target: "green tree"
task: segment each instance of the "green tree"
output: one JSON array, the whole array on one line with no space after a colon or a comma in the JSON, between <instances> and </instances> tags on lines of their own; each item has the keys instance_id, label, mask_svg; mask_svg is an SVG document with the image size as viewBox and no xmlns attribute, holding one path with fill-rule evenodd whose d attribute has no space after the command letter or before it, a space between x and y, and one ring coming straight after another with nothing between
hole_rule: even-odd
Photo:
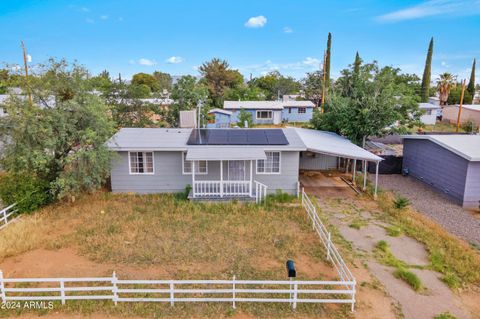
<instances>
[{"instance_id":1,"label":"green tree","mask_svg":"<svg viewBox=\"0 0 480 319\"><path fill-rule=\"evenodd\" d=\"M434 41L433 36L430 41L426 59L425 66L422 79L421 90L421 102L428 102L428 101L430 94L429 94L431 78L431 69L433 50Z\"/></svg>"},{"instance_id":2,"label":"green tree","mask_svg":"<svg viewBox=\"0 0 480 319\"><path fill-rule=\"evenodd\" d=\"M475 81L476 63L476 59L473 60L473 61L471 73L470 79L467 88L467 90L473 98L475 95Z\"/></svg>"},{"instance_id":3,"label":"green tree","mask_svg":"<svg viewBox=\"0 0 480 319\"><path fill-rule=\"evenodd\" d=\"M60 81L65 81L64 87L76 87L73 96L68 99L57 99L55 107L46 107L40 103L29 104L28 99L16 98L12 97L6 105L9 116L0 119L0 136L3 140L4 150L0 163L9 175L28 175L48 185L48 191L54 198L60 198L70 194L93 190L101 186L109 175L111 154L105 145L106 140L111 137L114 131L114 125L108 114L108 109L101 98L89 93L87 79L87 71L82 67L74 64L70 65L64 61L58 62L51 60L40 76L44 81L42 91L39 82L32 92L35 101L39 100L38 92L54 94L59 93L52 89Z\"/></svg>"},{"instance_id":4,"label":"green tree","mask_svg":"<svg viewBox=\"0 0 480 319\"><path fill-rule=\"evenodd\" d=\"M311 101L318 107L320 103L322 95L323 83L323 77L321 71L314 71L316 72L307 73L306 77L303 81L303 88L306 98Z\"/></svg>"},{"instance_id":5,"label":"green tree","mask_svg":"<svg viewBox=\"0 0 480 319\"><path fill-rule=\"evenodd\" d=\"M326 113L315 112L311 124L317 129L333 131L345 136L358 144L362 144L368 136L384 134L389 131L403 131L407 128L417 124L421 113L418 107L418 102L410 89L403 88L399 83L400 69L389 67L379 68L376 62L360 66L358 76L353 77L354 66L342 71L342 75L338 80L345 85L350 85L350 88L342 88L333 94L326 104Z\"/></svg>"},{"instance_id":6,"label":"green tree","mask_svg":"<svg viewBox=\"0 0 480 319\"><path fill-rule=\"evenodd\" d=\"M244 128L245 127L245 123L247 123L248 127L252 127L253 125L252 115L251 113L246 111L245 109L241 108L239 112L237 125L240 127Z\"/></svg>"},{"instance_id":7,"label":"green tree","mask_svg":"<svg viewBox=\"0 0 480 319\"><path fill-rule=\"evenodd\" d=\"M253 85L259 88L265 92L266 98L268 100L276 100L280 96L290 94L294 94L299 92L301 88L301 84L292 77L286 77L282 75L277 71L272 71L266 75L256 78L251 81Z\"/></svg>"},{"instance_id":8,"label":"green tree","mask_svg":"<svg viewBox=\"0 0 480 319\"><path fill-rule=\"evenodd\" d=\"M448 105L452 105L459 104L460 102L462 88L462 84L459 83L450 90L450 93L448 97L447 103ZM465 89L463 100L463 104L471 104L473 100L473 98L469 91Z\"/></svg>"},{"instance_id":9,"label":"green tree","mask_svg":"<svg viewBox=\"0 0 480 319\"><path fill-rule=\"evenodd\" d=\"M170 74L161 72L159 71L155 71L153 74L159 85L159 91L161 92L164 90L171 91L172 87L172 78Z\"/></svg>"},{"instance_id":10,"label":"green tree","mask_svg":"<svg viewBox=\"0 0 480 319\"><path fill-rule=\"evenodd\" d=\"M330 87L330 78L331 58L331 43L332 37L330 32L328 33L327 46L325 62L325 85L327 89Z\"/></svg>"},{"instance_id":11,"label":"green tree","mask_svg":"<svg viewBox=\"0 0 480 319\"><path fill-rule=\"evenodd\" d=\"M224 93L227 88L233 88L243 83L243 76L236 70L231 70L227 60L221 60L217 58L213 58L212 60L204 63L198 68L207 86L212 102L215 107L222 107L223 105Z\"/></svg>"},{"instance_id":12,"label":"green tree","mask_svg":"<svg viewBox=\"0 0 480 319\"><path fill-rule=\"evenodd\" d=\"M357 50L354 63L353 73L354 75L358 75L360 71L360 67L363 61L362 60Z\"/></svg>"},{"instance_id":13,"label":"green tree","mask_svg":"<svg viewBox=\"0 0 480 319\"><path fill-rule=\"evenodd\" d=\"M92 88L98 90L104 94L108 93L111 88L112 88L113 82L111 79L108 71L104 70L99 74L97 76L93 77L88 80L89 83Z\"/></svg>"},{"instance_id":14,"label":"green tree","mask_svg":"<svg viewBox=\"0 0 480 319\"><path fill-rule=\"evenodd\" d=\"M160 89L160 85L158 81L153 75L144 73L138 73L133 75L131 83L133 85L145 85L149 87L152 93L153 92L158 92Z\"/></svg>"},{"instance_id":15,"label":"green tree","mask_svg":"<svg viewBox=\"0 0 480 319\"><path fill-rule=\"evenodd\" d=\"M251 86L243 84L237 86L233 88L227 88L224 93L225 100L243 101L256 100L265 100L265 95L262 90L254 86Z\"/></svg>"},{"instance_id":16,"label":"green tree","mask_svg":"<svg viewBox=\"0 0 480 319\"><path fill-rule=\"evenodd\" d=\"M173 87L171 96L175 103L162 113L165 120L169 125L175 127L179 125L179 117L180 111L191 110L197 108L198 103L203 103L202 115L204 119L209 108L208 105L208 88L204 85L193 76L189 75L180 77Z\"/></svg>"}]
</instances>

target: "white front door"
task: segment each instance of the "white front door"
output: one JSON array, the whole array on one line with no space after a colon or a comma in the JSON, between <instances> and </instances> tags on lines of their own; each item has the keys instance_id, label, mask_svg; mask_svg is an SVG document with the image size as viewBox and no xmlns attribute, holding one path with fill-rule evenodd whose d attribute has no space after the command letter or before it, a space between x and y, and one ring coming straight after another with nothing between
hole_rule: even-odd
<instances>
[{"instance_id":1,"label":"white front door","mask_svg":"<svg viewBox=\"0 0 480 319\"><path fill-rule=\"evenodd\" d=\"M273 124L280 124L282 120L282 112L280 111L273 111Z\"/></svg>"},{"instance_id":2,"label":"white front door","mask_svg":"<svg viewBox=\"0 0 480 319\"><path fill-rule=\"evenodd\" d=\"M246 161L238 160L231 160L233 161L228 161L228 174L227 176L228 180L233 181L244 181L246 177L245 162Z\"/></svg>"}]
</instances>

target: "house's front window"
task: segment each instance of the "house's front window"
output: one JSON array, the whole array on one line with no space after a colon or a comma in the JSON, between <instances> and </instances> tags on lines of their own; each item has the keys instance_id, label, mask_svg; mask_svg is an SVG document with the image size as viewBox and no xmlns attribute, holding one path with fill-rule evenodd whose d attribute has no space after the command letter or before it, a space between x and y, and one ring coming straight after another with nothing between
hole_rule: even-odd
<instances>
[{"instance_id":1,"label":"house's front window","mask_svg":"<svg viewBox=\"0 0 480 319\"><path fill-rule=\"evenodd\" d=\"M257 160L257 174L276 174L280 173L280 152L265 152L266 156L266 160Z\"/></svg>"},{"instance_id":2,"label":"house's front window","mask_svg":"<svg viewBox=\"0 0 480 319\"><path fill-rule=\"evenodd\" d=\"M129 158L130 174L153 174L154 172L153 156L153 152L129 152Z\"/></svg>"},{"instance_id":3,"label":"house's front window","mask_svg":"<svg viewBox=\"0 0 480 319\"><path fill-rule=\"evenodd\" d=\"M299 109L298 107L298 112L299 114L303 114L306 113L306 108L302 107L300 107Z\"/></svg>"},{"instance_id":4,"label":"house's front window","mask_svg":"<svg viewBox=\"0 0 480 319\"><path fill-rule=\"evenodd\" d=\"M206 160L203 160L199 161L195 161L195 174L207 174L208 172L208 167L207 162ZM186 158L186 153L183 153L183 174L191 174L192 172L192 161L187 161Z\"/></svg>"},{"instance_id":5,"label":"house's front window","mask_svg":"<svg viewBox=\"0 0 480 319\"><path fill-rule=\"evenodd\" d=\"M257 111L256 114L256 118L258 119L267 120L272 119L272 111Z\"/></svg>"}]
</instances>

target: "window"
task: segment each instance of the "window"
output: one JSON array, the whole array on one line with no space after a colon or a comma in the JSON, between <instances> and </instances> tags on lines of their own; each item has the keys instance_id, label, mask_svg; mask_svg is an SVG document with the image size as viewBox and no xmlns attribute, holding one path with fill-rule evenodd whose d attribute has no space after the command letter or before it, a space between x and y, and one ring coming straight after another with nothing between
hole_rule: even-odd
<instances>
[{"instance_id":1,"label":"window","mask_svg":"<svg viewBox=\"0 0 480 319\"><path fill-rule=\"evenodd\" d=\"M272 119L272 111L257 111L256 114L256 118L259 119Z\"/></svg>"},{"instance_id":2,"label":"window","mask_svg":"<svg viewBox=\"0 0 480 319\"><path fill-rule=\"evenodd\" d=\"M290 107L289 106L288 111L289 114L292 113L292 108Z\"/></svg>"},{"instance_id":3,"label":"window","mask_svg":"<svg viewBox=\"0 0 480 319\"><path fill-rule=\"evenodd\" d=\"M153 156L153 152L129 152L129 158L130 174L154 174Z\"/></svg>"},{"instance_id":4,"label":"window","mask_svg":"<svg viewBox=\"0 0 480 319\"><path fill-rule=\"evenodd\" d=\"M306 113L306 108L302 107L300 107L299 109L298 107L298 112L299 114Z\"/></svg>"},{"instance_id":5,"label":"window","mask_svg":"<svg viewBox=\"0 0 480 319\"><path fill-rule=\"evenodd\" d=\"M208 172L207 165L207 161L205 160L201 160L203 161L195 161L195 174L207 174ZM192 173L192 161L187 161L186 158L186 153L183 153L183 174L187 175Z\"/></svg>"},{"instance_id":6,"label":"window","mask_svg":"<svg viewBox=\"0 0 480 319\"><path fill-rule=\"evenodd\" d=\"M276 174L280 173L280 152L265 152L267 159L265 160L257 160L257 174Z\"/></svg>"}]
</instances>

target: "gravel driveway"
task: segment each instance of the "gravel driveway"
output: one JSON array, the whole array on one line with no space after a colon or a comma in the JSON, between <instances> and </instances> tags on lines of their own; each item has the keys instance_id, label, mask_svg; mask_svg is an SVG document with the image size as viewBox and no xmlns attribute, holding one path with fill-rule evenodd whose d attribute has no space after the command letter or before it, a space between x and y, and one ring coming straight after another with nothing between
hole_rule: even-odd
<instances>
[{"instance_id":1,"label":"gravel driveway","mask_svg":"<svg viewBox=\"0 0 480 319\"><path fill-rule=\"evenodd\" d=\"M450 232L462 238L471 243L480 245L480 219L473 216L473 212L466 210L437 193L421 182L411 177L405 177L401 175L379 175L379 187L393 191L409 199L412 205L415 209L431 218Z\"/></svg>"}]
</instances>

